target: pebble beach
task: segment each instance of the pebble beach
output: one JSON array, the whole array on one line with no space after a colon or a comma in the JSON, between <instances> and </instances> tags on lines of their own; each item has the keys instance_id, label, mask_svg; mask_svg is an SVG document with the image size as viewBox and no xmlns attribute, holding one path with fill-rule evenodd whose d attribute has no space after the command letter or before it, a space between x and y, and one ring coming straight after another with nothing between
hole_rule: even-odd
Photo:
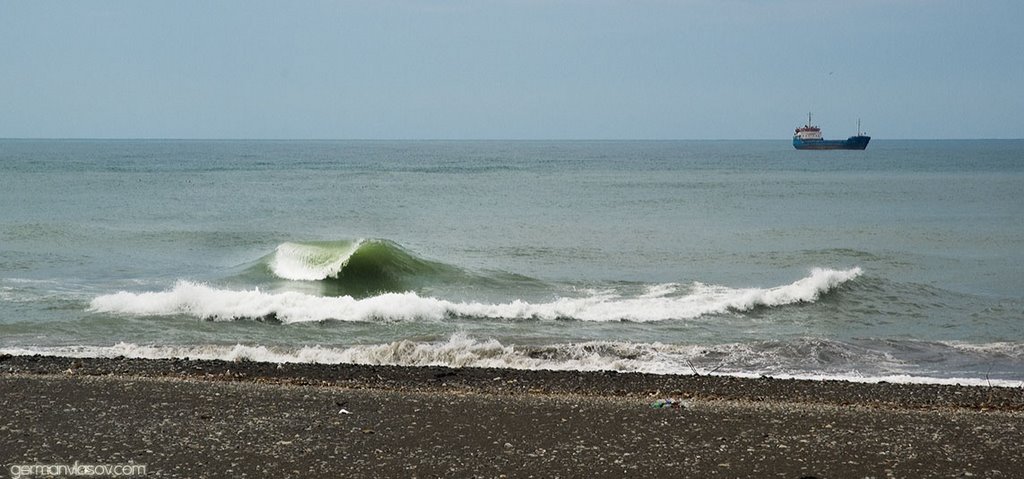
<instances>
[{"instance_id":1,"label":"pebble beach","mask_svg":"<svg viewBox=\"0 0 1024 479\"><path fill-rule=\"evenodd\" d=\"M295 364L214 361L75 358L7 355L0 357L0 460L7 475L18 464L145 464L147 477L874 477L1018 477L1024 465L1024 393L1021 388L756 379L701 375L660 375L463 368Z\"/></svg>"}]
</instances>

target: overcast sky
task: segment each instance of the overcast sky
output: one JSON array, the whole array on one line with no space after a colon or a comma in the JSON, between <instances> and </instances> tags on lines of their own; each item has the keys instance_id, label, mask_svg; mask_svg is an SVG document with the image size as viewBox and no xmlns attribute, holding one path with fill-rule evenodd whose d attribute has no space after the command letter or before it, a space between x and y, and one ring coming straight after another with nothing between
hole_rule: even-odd
<instances>
[{"instance_id":1,"label":"overcast sky","mask_svg":"<svg viewBox=\"0 0 1024 479\"><path fill-rule=\"evenodd\" d=\"M1024 1L878 0L838 1L753 0L403 1L18 1L0 0L0 137L87 138L564 139L788 139L810 110L828 138L854 134L858 117L874 138L1024 138Z\"/></svg>"}]
</instances>

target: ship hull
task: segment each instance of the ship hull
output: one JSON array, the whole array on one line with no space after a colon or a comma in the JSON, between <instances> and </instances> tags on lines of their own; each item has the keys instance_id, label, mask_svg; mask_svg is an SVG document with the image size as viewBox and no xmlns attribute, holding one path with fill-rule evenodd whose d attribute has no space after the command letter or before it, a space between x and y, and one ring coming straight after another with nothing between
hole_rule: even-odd
<instances>
[{"instance_id":1,"label":"ship hull","mask_svg":"<svg viewBox=\"0 0 1024 479\"><path fill-rule=\"evenodd\" d=\"M853 136L845 140L806 140L796 137L793 138L793 145L795 149L802 150L865 150L871 138L867 136Z\"/></svg>"}]
</instances>

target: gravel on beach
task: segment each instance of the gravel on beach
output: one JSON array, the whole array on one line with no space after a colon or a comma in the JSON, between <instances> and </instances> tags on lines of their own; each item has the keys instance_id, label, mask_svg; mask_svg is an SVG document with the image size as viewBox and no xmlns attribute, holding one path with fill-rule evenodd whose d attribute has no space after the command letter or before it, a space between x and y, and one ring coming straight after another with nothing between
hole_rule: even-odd
<instances>
[{"instance_id":1,"label":"gravel on beach","mask_svg":"<svg viewBox=\"0 0 1024 479\"><path fill-rule=\"evenodd\" d=\"M736 378L703 375L665 376L629 373L532 371L472 368L291 364L184 360L100 359L0 355L0 476L11 475L13 466L32 464L144 464L149 477L778 477L786 478L905 477L1024 477L1024 388L892 384Z\"/></svg>"}]
</instances>

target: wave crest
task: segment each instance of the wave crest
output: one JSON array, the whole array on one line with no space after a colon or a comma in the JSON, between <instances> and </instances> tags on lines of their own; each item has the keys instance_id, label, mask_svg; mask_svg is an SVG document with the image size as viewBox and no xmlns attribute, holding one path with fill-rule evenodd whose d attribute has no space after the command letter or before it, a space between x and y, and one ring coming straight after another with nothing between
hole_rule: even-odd
<instances>
[{"instance_id":1,"label":"wave crest","mask_svg":"<svg viewBox=\"0 0 1024 479\"><path fill-rule=\"evenodd\" d=\"M270 270L279 278L300 281L316 281L337 277L348 263L352 256L363 244L363 240L347 241L316 243L284 243L278 246L269 263Z\"/></svg>"},{"instance_id":2,"label":"wave crest","mask_svg":"<svg viewBox=\"0 0 1024 479\"><path fill-rule=\"evenodd\" d=\"M381 239L361 239L353 241L337 241L289 243L280 244L273 253L261 260L274 278L294 281L319 282L327 293L338 296L345 295L364 297L385 292L399 292L417 289L423 286L474 281L474 277L457 267L421 258L390 241Z\"/></svg>"},{"instance_id":3,"label":"wave crest","mask_svg":"<svg viewBox=\"0 0 1024 479\"><path fill-rule=\"evenodd\" d=\"M823 294L861 275L860 267L841 271L821 268L812 270L809 276L790 284L776 287L739 289L694 283L688 292L672 296L668 288L655 287L656 293L627 297L607 292L576 298L561 298L547 303L535 303L519 300L503 303L457 302L431 297L422 297L413 292L389 293L358 299L351 296L325 297L294 292L268 293L257 289L240 291L219 289L203 284L180 280L171 291L138 293L122 292L97 297L89 304L92 311L144 316L183 315L213 320L256 319L272 318L287 323L333 320L346 321L384 321L441 320L451 317L474 317L492 319L527 319L544 320L565 319L587 321L633 321L642 322L698 318L705 315L747 311L759 307L774 307L797 303L814 302Z\"/></svg>"}]
</instances>

